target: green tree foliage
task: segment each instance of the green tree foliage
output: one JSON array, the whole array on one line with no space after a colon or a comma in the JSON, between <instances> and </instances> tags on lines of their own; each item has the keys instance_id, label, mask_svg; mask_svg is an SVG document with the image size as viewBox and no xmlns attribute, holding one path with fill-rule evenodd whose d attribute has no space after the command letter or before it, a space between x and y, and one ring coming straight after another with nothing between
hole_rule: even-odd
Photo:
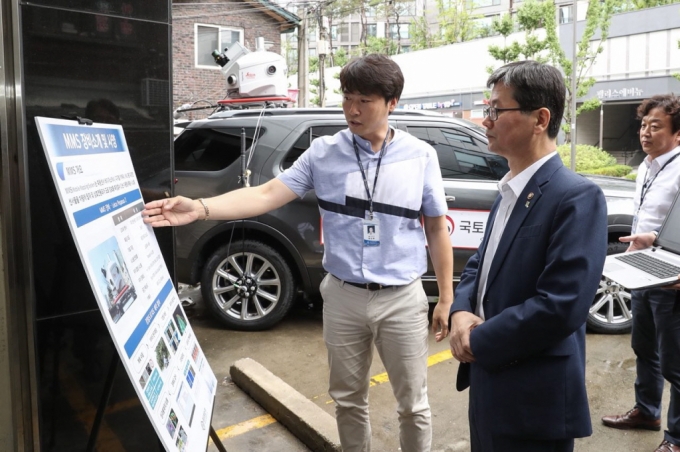
<instances>
[{"instance_id":1,"label":"green tree foliage","mask_svg":"<svg viewBox=\"0 0 680 452\"><path fill-rule=\"evenodd\" d=\"M316 56L311 56L313 57L309 57L309 72L312 73L318 72L319 66L319 58Z\"/></svg>"},{"instance_id":2,"label":"green tree foliage","mask_svg":"<svg viewBox=\"0 0 680 452\"><path fill-rule=\"evenodd\" d=\"M399 52L399 48L398 43L393 40L386 38L379 38L371 36L367 38L367 42L366 46L360 43L360 51L362 55L377 53L389 55L394 55Z\"/></svg>"},{"instance_id":3,"label":"green tree foliage","mask_svg":"<svg viewBox=\"0 0 680 452\"><path fill-rule=\"evenodd\" d=\"M618 8L623 11L637 10L678 3L680 3L680 0L623 0Z\"/></svg>"},{"instance_id":4,"label":"green tree foliage","mask_svg":"<svg viewBox=\"0 0 680 452\"><path fill-rule=\"evenodd\" d=\"M473 13L474 3L467 0L452 0L445 3L444 0L436 0L437 12L439 27L436 31L432 30L426 19L428 14L417 18L409 24L409 35L411 43L411 50L418 50L471 40L480 37L490 36L495 33L491 26L478 25L476 20L483 16Z\"/></svg>"},{"instance_id":5,"label":"green tree foliage","mask_svg":"<svg viewBox=\"0 0 680 452\"><path fill-rule=\"evenodd\" d=\"M567 100L564 114L565 122L562 126L568 143L571 138L570 134L572 120L570 107L571 99L572 61L561 47L557 29L555 0L527 0L517 11L517 25L511 16L506 15L500 20L493 23L494 30L506 38L516 29L525 31L525 41L522 45L516 41L504 46L489 46L489 54L504 64L523 59L531 59L551 63L563 71L567 88ZM603 50L603 45L608 36L611 15L620 7L622 0L589 1L586 16L585 29L577 46L576 89L576 98L583 98L595 83L595 79L586 75L594 63L596 58ZM584 101L576 111L576 115L599 107L600 102L597 98ZM539 38L537 32L539 28L545 28L545 38ZM591 41L599 30L599 40Z\"/></svg>"},{"instance_id":6,"label":"green tree foliage","mask_svg":"<svg viewBox=\"0 0 680 452\"><path fill-rule=\"evenodd\" d=\"M440 24L440 32L442 44L448 44L470 40L477 37L475 20L481 16L471 13L474 7L474 3L466 0L450 0L445 7L443 0L437 0L436 3L439 11L438 16Z\"/></svg>"},{"instance_id":7,"label":"green tree foliage","mask_svg":"<svg viewBox=\"0 0 680 452\"><path fill-rule=\"evenodd\" d=\"M504 64L522 59L530 59L545 62L549 59L544 53L551 43L546 39L541 39L538 35L538 30L542 28L555 27L555 4L550 1L527 0L521 4L515 17L509 14L503 15L501 19L496 19L492 24L492 29L497 33L504 36L505 42L504 47L493 45L489 46L489 54ZM514 41L508 45L507 38L517 30L525 31L524 43Z\"/></svg>"},{"instance_id":8,"label":"green tree foliage","mask_svg":"<svg viewBox=\"0 0 680 452\"><path fill-rule=\"evenodd\" d=\"M401 53L401 34L403 30L410 29L410 25L404 21L404 17L414 15L414 2L410 0L369 0L369 5L378 16L384 18L385 22L386 38L366 37L365 42L360 42L359 49L359 55L365 55L371 53L374 46L383 47L383 50L377 53L383 53L391 55ZM386 43L382 46L376 43L375 39L384 39ZM396 51L391 50L396 46Z\"/></svg>"},{"instance_id":9,"label":"green tree foliage","mask_svg":"<svg viewBox=\"0 0 680 452\"><path fill-rule=\"evenodd\" d=\"M336 66L343 67L349 61L349 57L346 51L342 48L340 48L335 51L333 55L333 62L332 66Z\"/></svg>"},{"instance_id":10,"label":"green tree foliage","mask_svg":"<svg viewBox=\"0 0 680 452\"><path fill-rule=\"evenodd\" d=\"M421 16L412 21L409 26L409 33L411 44L411 50L421 50L436 47L437 43L436 36L431 31L429 25L425 16Z\"/></svg>"},{"instance_id":11,"label":"green tree foliage","mask_svg":"<svg viewBox=\"0 0 680 452\"><path fill-rule=\"evenodd\" d=\"M321 106L320 96L319 95L319 85L320 83L318 78L311 78L310 76L309 82L310 86L309 91L312 95L310 98L310 104L316 106Z\"/></svg>"},{"instance_id":12,"label":"green tree foliage","mask_svg":"<svg viewBox=\"0 0 680 452\"><path fill-rule=\"evenodd\" d=\"M537 60L545 63L548 59L542 53L548 48L550 42L546 39L542 39L537 36L537 30L541 28L556 27L555 12L555 7L554 3L547 1L527 0L517 12L517 20L520 30L525 31L525 42L521 47L521 53L525 59Z\"/></svg>"},{"instance_id":13,"label":"green tree foliage","mask_svg":"<svg viewBox=\"0 0 680 452\"><path fill-rule=\"evenodd\" d=\"M601 148L587 145L576 145L576 171L582 173L618 177L624 177L631 173L632 167L625 165L618 165L615 158ZM570 166L571 156L571 147L568 143L558 146L557 151L565 166Z\"/></svg>"},{"instance_id":14,"label":"green tree foliage","mask_svg":"<svg viewBox=\"0 0 680 452\"><path fill-rule=\"evenodd\" d=\"M342 24L344 18L359 10L359 4L362 3L361 0L335 0L331 2L324 2L322 14L328 20L328 32L329 48L333 50L333 40L331 31L334 26L338 26Z\"/></svg>"},{"instance_id":15,"label":"green tree foliage","mask_svg":"<svg viewBox=\"0 0 680 452\"><path fill-rule=\"evenodd\" d=\"M507 40L510 34L514 32L515 26L513 18L511 14L505 14L499 19L494 19L491 26L494 32L504 37L504 43L503 47L495 45L490 45L488 49L489 53L494 59L498 60L504 64L518 60L522 50L518 42L514 41L509 45L507 44ZM486 69L489 73L493 72L494 68L492 67Z\"/></svg>"},{"instance_id":16,"label":"green tree foliage","mask_svg":"<svg viewBox=\"0 0 680 452\"><path fill-rule=\"evenodd\" d=\"M562 126L565 133L567 142L571 141L571 125L576 119L572 118L571 109L572 96L576 95L576 99L584 97L595 83L595 78L586 75L598 56L604 49L604 43L608 36L611 17L620 6L622 0L602 0L601 2L593 1L589 2L586 14L585 28L580 40L577 44L575 77L576 91L572 94L572 59L567 57L559 42L556 24L546 28L547 38L550 44L551 61L564 72L567 89L566 104L564 118L565 122ZM576 116L583 112L599 108L601 102L596 97L584 101L576 110ZM599 39L592 41L599 29Z\"/></svg>"},{"instance_id":17,"label":"green tree foliage","mask_svg":"<svg viewBox=\"0 0 680 452\"><path fill-rule=\"evenodd\" d=\"M576 171L584 171L597 169L616 165L616 160L613 156L602 149L594 146L586 145L576 145ZM564 144L557 147L557 150L565 166L570 166L571 150L571 146L567 144Z\"/></svg>"}]
</instances>

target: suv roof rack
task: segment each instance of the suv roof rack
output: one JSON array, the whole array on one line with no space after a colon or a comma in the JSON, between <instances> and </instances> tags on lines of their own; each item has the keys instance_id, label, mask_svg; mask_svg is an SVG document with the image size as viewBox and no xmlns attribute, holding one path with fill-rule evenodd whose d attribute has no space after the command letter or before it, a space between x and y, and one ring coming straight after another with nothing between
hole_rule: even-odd
<instances>
[{"instance_id":1,"label":"suv roof rack","mask_svg":"<svg viewBox=\"0 0 680 452\"><path fill-rule=\"evenodd\" d=\"M269 109L259 109L237 110L224 110L216 112L209 116L209 119L231 117L235 117L270 116L311 115L333 115L342 114L342 108L273 108ZM425 116L442 116L438 113L425 111L411 110L394 110L390 116L416 115Z\"/></svg>"}]
</instances>

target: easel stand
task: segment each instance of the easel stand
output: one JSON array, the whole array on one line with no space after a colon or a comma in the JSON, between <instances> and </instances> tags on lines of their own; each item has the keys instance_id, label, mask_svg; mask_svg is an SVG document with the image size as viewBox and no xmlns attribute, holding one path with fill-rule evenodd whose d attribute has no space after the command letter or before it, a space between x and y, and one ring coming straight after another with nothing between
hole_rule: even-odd
<instances>
[{"instance_id":1,"label":"easel stand","mask_svg":"<svg viewBox=\"0 0 680 452\"><path fill-rule=\"evenodd\" d=\"M226 448L225 448L216 432L211 423L209 433L210 437L217 448L219 452L227 452Z\"/></svg>"},{"instance_id":2,"label":"easel stand","mask_svg":"<svg viewBox=\"0 0 680 452\"><path fill-rule=\"evenodd\" d=\"M117 352L114 350L102 394L91 430L86 449L86 452L94 452L98 435L110 397L112 390L116 372L120 358ZM209 435L219 452L227 452L219 437L211 424L210 426ZM159 446L159 450L165 449L162 443L158 438Z\"/></svg>"}]
</instances>

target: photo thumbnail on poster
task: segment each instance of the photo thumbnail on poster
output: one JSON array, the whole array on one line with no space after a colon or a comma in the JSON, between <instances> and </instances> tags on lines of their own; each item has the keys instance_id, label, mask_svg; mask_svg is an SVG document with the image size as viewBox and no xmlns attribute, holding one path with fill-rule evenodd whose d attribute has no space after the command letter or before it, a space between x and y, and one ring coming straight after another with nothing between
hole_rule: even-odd
<instances>
[{"instance_id":1,"label":"photo thumbnail on poster","mask_svg":"<svg viewBox=\"0 0 680 452\"><path fill-rule=\"evenodd\" d=\"M115 324L119 321L137 298L137 293L124 260L116 237L112 236L89 252L90 263L98 276L99 289L101 297L105 300L109 315Z\"/></svg>"},{"instance_id":2,"label":"photo thumbnail on poster","mask_svg":"<svg viewBox=\"0 0 680 452\"><path fill-rule=\"evenodd\" d=\"M179 329L180 335L184 335L188 323L183 311L180 305L178 305L175 310L173 314L173 318Z\"/></svg>"},{"instance_id":3,"label":"photo thumbnail on poster","mask_svg":"<svg viewBox=\"0 0 680 452\"><path fill-rule=\"evenodd\" d=\"M178 421L177 415L176 415L175 411L171 409L166 423L166 427L169 433L171 438L174 438L174 435L177 427Z\"/></svg>"},{"instance_id":4,"label":"photo thumbnail on poster","mask_svg":"<svg viewBox=\"0 0 680 452\"><path fill-rule=\"evenodd\" d=\"M160 338L155 349L156 360L161 370L165 370L169 365L171 356L169 351L163 339L164 338Z\"/></svg>"},{"instance_id":5,"label":"photo thumbnail on poster","mask_svg":"<svg viewBox=\"0 0 680 452\"><path fill-rule=\"evenodd\" d=\"M171 347L173 352L177 352L179 345L180 341L180 337L174 322L170 320L166 328L165 333L166 338Z\"/></svg>"}]
</instances>

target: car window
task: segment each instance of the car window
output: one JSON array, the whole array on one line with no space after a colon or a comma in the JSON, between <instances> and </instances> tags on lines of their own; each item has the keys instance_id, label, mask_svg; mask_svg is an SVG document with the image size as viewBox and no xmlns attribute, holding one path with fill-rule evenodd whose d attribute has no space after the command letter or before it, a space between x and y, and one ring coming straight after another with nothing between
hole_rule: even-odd
<instances>
[{"instance_id":1,"label":"car window","mask_svg":"<svg viewBox=\"0 0 680 452\"><path fill-rule=\"evenodd\" d=\"M434 147L437 152L443 178L460 179L500 180L509 170L506 159L489 152L485 143L465 131L458 128L409 126L408 132Z\"/></svg>"},{"instance_id":2,"label":"car window","mask_svg":"<svg viewBox=\"0 0 680 452\"><path fill-rule=\"evenodd\" d=\"M466 128L475 130L483 136L487 135L486 134L486 128L476 123L466 119L460 118L458 118L457 121L464 123L464 124Z\"/></svg>"},{"instance_id":3,"label":"car window","mask_svg":"<svg viewBox=\"0 0 680 452\"><path fill-rule=\"evenodd\" d=\"M298 139L286 155L282 163L282 169L286 169L292 166L295 161L308 149L314 139L323 136L328 136L333 135L342 130L346 129L347 125L333 125L329 126L313 126L306 130Z\"/></svg>"},{"instance_id":4,"label":"car window","mask_svg":"<svg viewBox=\"0 0 680 452\"><path fill-rule=\"evenodd\" d=\"M224 169L240 158L241 150L241 128L222 128L218 129L189 129L176 138L174 145L175 151L175 169L179 171L218 171ZM251 147L254 134L254 128L246 128L246 149ZM263 136L264 132L261 128L259 136Z\"/></svg>"}]
</instances>

